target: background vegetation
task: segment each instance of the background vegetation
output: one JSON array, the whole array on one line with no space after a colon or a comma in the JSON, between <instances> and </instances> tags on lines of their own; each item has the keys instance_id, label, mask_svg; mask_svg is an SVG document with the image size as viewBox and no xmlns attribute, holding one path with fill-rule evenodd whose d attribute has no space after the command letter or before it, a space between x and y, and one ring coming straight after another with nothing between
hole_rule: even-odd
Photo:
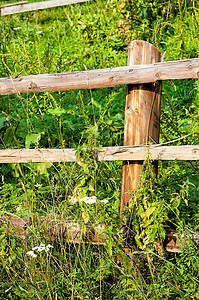
<instances>
[{"instance_id":1,"label":"background vegetation","mask_svg":"<svg viewBox=\"0 0 199 300\"><path fill-rule=\"evenodd\" d=\"M97 146L123 145L124 110L126 86L88 91L74 91L1 96L0 105L0 149L11 148L77 148L79 157L84 157L84 163L38 164L0 164L0 207L1 215L16 215L20 217L44 216L54 220L73 220L80 223L107 224L105 229L107 236L106 245L102 247L88 244L74 245L60 238L54 240L45 236L45 230L32 228L25 240L21 240L11 232L0 231L0 299L199 299L198 277L199 257L195 246L190 240L183 248L180 254L164 253L161 246L164 239L166 227L177 229L181 232L192 232L198 230L198 212L199 185L198 162L159 162L159 177L155 179L152 171L150 159L145 162L142 177L142 183L136 195L132 193L132 200L126 214L130 227L136 230L135 247L129 254L124 251L116 228L120 227L119 209L122 162L98 163L82 149L90 149ZM17 76L21 71L23 75L45 73L53 73L121 66L126 66L126 48L129 41L135 39L142 39L152 43L164 54L164 60L174 60L198 57L199 12L196 1L156 1L95 0L87 3L3 17L0 20L0 77ZM187 137L173 144L198 144L199 115L198 114L198 80L171 80L163 83L161 126L160 142L166 142L193 133ZM34 250L38 257L31 257L26 253L42 243L46 245L50 243L53 247L48 249L43 246ZM95 204L86 204L79 201L84 197L90 197L94 195L98 198ZM156 187L151 188L155 180ZM106 199L108 203L100 202Z\"/></svg>"}]
</instances>

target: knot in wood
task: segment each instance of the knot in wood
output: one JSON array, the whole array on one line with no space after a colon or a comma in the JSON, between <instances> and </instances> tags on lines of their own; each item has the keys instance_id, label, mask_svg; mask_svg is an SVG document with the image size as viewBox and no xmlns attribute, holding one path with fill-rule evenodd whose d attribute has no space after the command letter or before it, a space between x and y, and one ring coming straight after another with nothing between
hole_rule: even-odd
<instances>
[{"instance_id":1,"label":"knot in wood","mask_svg":"<svg viewBox=\"0 0 199 300\"><path fill-rule=\"evenodd\" d=\"M37 87L37 84L34 82L32 80L28 88L31 89L33 89Z\"/></svg>"},{"instance_id":2,"label":"knot in wood","mask_svg":"<svg viewBox=\"0 0 199 300\"><path fill-rule=\"evenodd\" d=\"M193 148L193 154L197 154L198 150L196 147L194 150Z\"/></svg>"},{"instance_id":3,"label":"knot in wood","mask_svg":"<svg viewBox=\"0 0 199 300\"><path fill-rule=\"evenodd\" d=\"M139 112L139 110L137 105L133 105L133 110L137 115Z\"/></svg>"}]
</instances>

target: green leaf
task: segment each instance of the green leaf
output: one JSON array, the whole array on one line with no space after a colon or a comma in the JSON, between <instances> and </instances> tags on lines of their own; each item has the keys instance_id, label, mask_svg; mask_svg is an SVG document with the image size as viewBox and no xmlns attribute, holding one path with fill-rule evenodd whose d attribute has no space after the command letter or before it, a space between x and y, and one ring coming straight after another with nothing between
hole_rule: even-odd
<instances>
[{"instance_id":1,"label":"green leaf","mask_svg":"<svg viewBox=\"0 0 199 300\"><path fill-rule=\"evenodd\" d=\"M59 107L57 107L53 109L49 109L48 108L47 113L52 115L55 116L60 117L62 115L67 113L68 112L64 109Z\"/></svg>"},{"instance_id":2,"label":"green leaf","mask_svg":"<svg viewBox=\"0 0 199 300\"><path fill-rule=\"evenodd\" d=\"M98 101L92 100L94 106L100 109L101 109L101 105L97 102Z\"/></svg>"},{"instance_id":3,"label":"green leaf","mask_svg":"<svg viewBox=\"0 0 199 300\"><path fill-rule=\"evenodd\" d=\"M36 134L29 134L26 136L25 147L25 148L29 148L31 144L32 144L36 145L39 141L41 137L41 135L43 132Z\"/></svg>"},{"instance_id":4,"label":"green leaf","mask_svg":"<svg viewBox=\"0 0 199 300\"><path fill-rule=\"evenodd\" d=\"M111 125L113 122L114 121L110 119L106 122L108 124L106 125Z\"/></svg>"},{"instance_id":5,"label":"green leaf","mask_svg":"<svg viewBox=\"0 0 199 300\"><path fill-rule=\"evenodd\" d=\"M108 256L112 256L113 252L112 251L112 240L110 239L108 239L105 241L107 253L110 255Z\"/></svg>"},{"instance_id":6,"label":"green leaf","mask_svg":"<svg viewBox=\"0 0 199 300\"><path fill-rule=\"evenodd\" d=\"M148 217L155 211L156 207L152 206L154 207L149 207L146 211L145 213L146 217L150 218Z\"/></svg>"},{"instance_id":7,"label":"green leaf","mask_svg":"<svg viewBox=\"0 0 199 300\"><path fill-rule=\"evenodd\" d=\"M149 241L152 242L155 240L157 232L157 228L154 228L150 234L149 235Z\"/></svg>"},{"instance_id":8,"label":"green leaf","mask_svg":"<svg viewBox=\"0 0 199 300\"><path fill-rule=\"evenodd\" d=\"M52 165L52 163L36 163L36 169L39 173L44 175L47 174L47 169L51 167Z\"/></svg>"},{"instance_id":9,"label":"green leaf","mask_svg":"<svg viewBox=\"0 0 199 300\"><path fill-rule=\"evenodd\" d=\"M63 124L66 124L70 129L74 131L75 129L75 125L70 122L71 121L65 120L64 119Z\"/></svg>"},{"instance_id":10,"label":"green leaf","mask_svg":"<svg viewBox=\"0 0 199 300\"><path fill-rule=\"evenodd\" d=\"M145 220L142 225L145 229L146 228L154 221L150 219L146 220Z\"/></svg>"},{"instance_id":11,"label":"green leaf","mask_svg":"<svg viewBox=\"0 0 199 300\"><path fill-rule=\"evenodd\" d=\"M145 211L141 213L141 217L144 218L146 217L149 218L149 216L153 213L156 208L157 207L151 206L153 207L150 207Z\"/></svg>"},{"instance_id":12,"label":"green leaf","mask_svg":"<svg viewBox=\"0 0 199 300\"><path fill-rule=\"evenodd\" d=\"M197 188L199 185L199 174L194 174L189 177L189 181L193 184L195 184L193 185Z\"/></svg>"},{"instance_id":13,"label":"green leaf","mask_svg":"<svg viewBox=\"0 0 199 300\"><path fill-rule=\"evenodd\" d=\"M143 32L143 29L139 27L134 27L134 30L137 31Z\"/></svg>"},{"instance_id":14,"label":"green leaf","mask_svg":"<svg viewBox=\"0 0 199 300\"><path fill-rule=\"evenodd\" d=\"M0 117L0 129L4 127L4 122L6 121L6 117L2 116L4 117Z\"/></svg>"}]
</instances>

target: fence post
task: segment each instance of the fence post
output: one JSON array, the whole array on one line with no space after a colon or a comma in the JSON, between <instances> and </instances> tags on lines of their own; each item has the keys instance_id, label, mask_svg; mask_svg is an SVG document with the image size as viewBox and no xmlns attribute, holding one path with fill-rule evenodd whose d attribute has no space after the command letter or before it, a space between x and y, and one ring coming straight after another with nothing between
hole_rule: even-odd
<instances>
[{"instance_id":1,"label":"fence post","mask_svg":"<svg viewBox=\"0 0 199 300\"><path fill-rule=\"evenodd\" d=\"M160 114L161 112L161 81L157 81L156 83L134 84L127 85L127 91L125 109L124 139L124 146L128 146L144 144L144 145L149 141L159 143ZM127 61L127 66L145 64L150 64L161 61L161 52L150 43L143 41L136 40L129 43L127 51L128 58ZM130 195L129 195L128 191L136 190L137 184L140 179L141 168L144 161L128 161L123 163L122 175L121 196L120 213L122 218L122 212L128 204ZM156 162L155 168L156 172L158 166Z\"/></svg>"}]
</instances>

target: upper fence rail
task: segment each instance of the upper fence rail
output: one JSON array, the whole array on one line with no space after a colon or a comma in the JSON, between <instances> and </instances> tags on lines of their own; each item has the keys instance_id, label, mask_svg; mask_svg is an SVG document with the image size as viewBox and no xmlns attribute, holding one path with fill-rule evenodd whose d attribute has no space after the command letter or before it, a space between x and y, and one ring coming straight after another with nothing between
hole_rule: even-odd
<instances>
[{"instance_id":1,"label":"upper fence rail","mask_svg":"<svg viewBox=\"0 0 199 300\"><path fill-rule=\"evenodd\" d=\"M123 84L138 84L154 82L160 80L181 79L198 78L199 74L199 58L193 58L184 60L172 61L143 65L137 65L121 67L101 69L87 71L82 71L53 74L43 74L24 76L19 76L4 78L0 78L0 95L4 95L24 93L46 92L57 91L62 91L78 89L89 89L113 87L119 86Z\"/></svg>"},{"instance_id":2,"label":"upper fence rail","mask_svg":"<svg viewBox=\"0 0 199 300\"><path fill-rule=\"evenodd\" d=\"M26 4L27 2L28 1L18 2L20 3L15 3L8 5L4 5L0 7L0 10L1 16L10 15L24 12L40 10L45 9L57 7L70 5L79 3L93 1L91 0L53 0L51 1L47 1L31 3Z\"/></svg>"}]
</instances>

